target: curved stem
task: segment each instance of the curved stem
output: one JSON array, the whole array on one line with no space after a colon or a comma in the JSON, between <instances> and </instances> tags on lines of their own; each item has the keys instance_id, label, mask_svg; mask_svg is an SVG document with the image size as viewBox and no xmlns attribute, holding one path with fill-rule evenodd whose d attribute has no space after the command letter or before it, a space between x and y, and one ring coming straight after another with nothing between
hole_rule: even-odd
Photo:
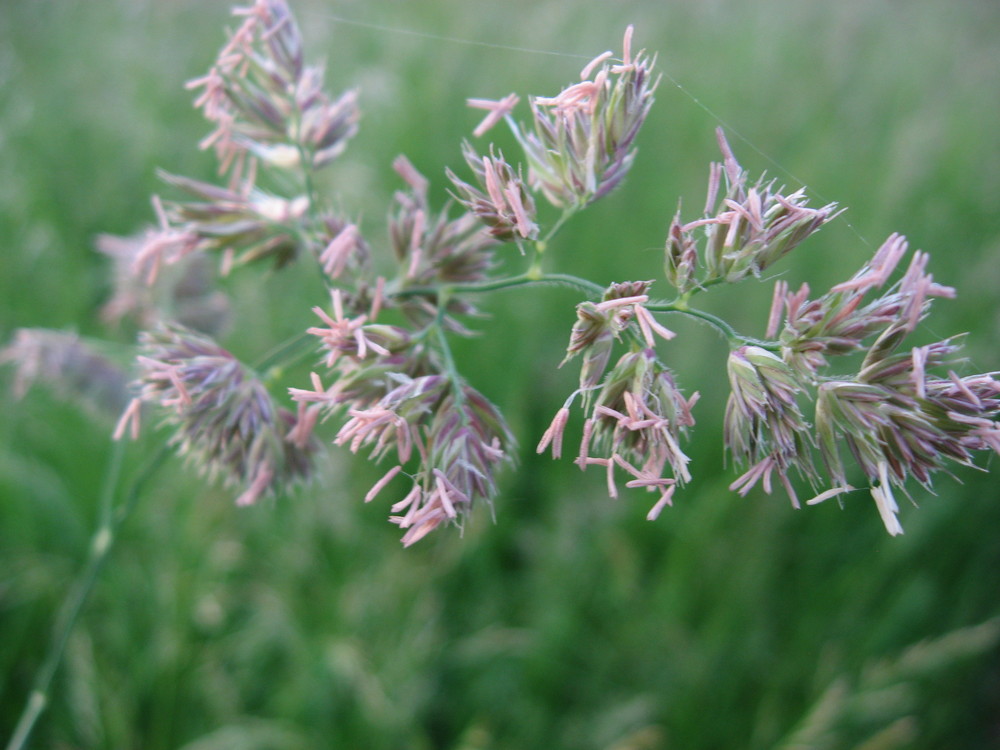
<instances>
[{"instance_id":1,"label":"curved stem","mask_svg":"<svg viewBox=\"0 0 1000 750\"><path fill-rule=\"evenodd\" d=\"M447 289L452 293L482 293L523 286L542 284L554 284L570 286L582 290L592 297L604 294L604 287L585 279L568 274L552 273L541 273L530 271L523 274L482 282L448 285ZM437 296L443 287L429 286L427 287L411 287L385 293L387 297Z\"/></svg>"},{"instance_id":2,"label":"curved stem","mask_svg":"<svg viewBox=\"0 0 1000 750\"><path fill-rule=\"evenodd\" d=\"M448 293L484 293L523 286L547 284L553 284L569 286L580 290L592 297L599 297L604 294L605 288L596 283L580 277L559 273L543 273L530 270L526 273L484 282L450 285L446 288ZM727 322L714 314L688 306L686 296L672 302L651 302L645 306L650 312L668 312L684 314L706 322L717 330L732 347L747 344L751 344L772 351L777 351L781 348L776 342L766 341L747 336L738 332ZM427 286L429 287L412 287L391 292L386 296L397 297L440 295L444 287Z\"/></svg>"},{"instance_id":3,"label":"curved stem","mask_svg":"<svg viewBox=\"0 0 1000 750\"><path fill-rule=\"evenodd\" d=\"M587 293L592 296L602 296L606 290L606 287L582 278L567 274L557 273L548 273L535 280L539 283L563 285L577 288Z\"/></svg>"},{"instance_id":4,"label":"curved stem","mask_svg":"<svg viewBox=\"0 0 1000 750\"><path fill-rule=\"evenodd\" d=\"M732 345L737 345L745 342L746 338L733 329L726 321L710 313L694 308L690 308L686 304L664 303L652 303L645 306L651 312L670 312L684 314L706 322L715 328Z\"/></svg>"},{"instance_id":5,"label":"curved stem","mask_svg":"<svg viewBox=\"0 0 1000 750\"><path fill-rule=\"evenodd\" d=\"M689 307L685 300L671 302L656 302L647 304L646 308L651 312L668 312L684 314L706 322L717 330L727 341L731 347L749 344L773 351L779 351L780 345L775 342L762 340L740 334L725 320L715 315L699 309Z\"/></svg>"},{"instance_id":6,"label":"curved stem","mask_svg":"<svg viewBox=\"0 0 1000 750\"><path fill-rule=\"evenodd\" d=\"M87 561L67 593L56 618L49 650L36 675L32 689L6 750L23 750L38 719L48 705L52 680L60 665L70 636L113 546L117 530L133 508L144 484L150 479L169 453L169 448L162 447L138 473L126 493L117 513L114 513L114 496L119 483L124 446L123 442L116 442L109 459L101 494L98 527L91 539Z\"/></svg>"}]
</instances>

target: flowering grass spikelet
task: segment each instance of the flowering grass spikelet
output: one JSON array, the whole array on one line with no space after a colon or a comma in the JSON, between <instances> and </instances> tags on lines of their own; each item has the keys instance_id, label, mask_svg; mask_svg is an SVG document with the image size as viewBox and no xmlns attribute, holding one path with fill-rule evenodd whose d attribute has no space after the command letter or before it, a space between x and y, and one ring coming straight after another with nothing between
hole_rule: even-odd
<instances>
[{"instance_id":1,"label":"flowering grass spikelet","mask_svg":"<svg viewBox=\"0 0 1000 750\"><path fill-rule=\"evenodd\" d=\"M495 475L502 465L510 462L515 442L498 410L471 387L463 386L447 394L431 419L426 434L426 458L414 478L412 489L405 499L392 507L395 514L390 520L406 531L401 541L408 547L445 522L461 524L462 518L477 501L491 502L498 492Z\"/></svg>"},{"instance_id":2,"label":"flowering grass spikelet","mask_svg":"<svg viewBox=\"0 0 1000 750\"><path fill-rule=\"evenodd\" d=\"M689 460L680 447L682 436L694 422L691 410L699 394L686 399L677 387L671 372L659 362L653 350L647 348L629 352L622 356L605 378L596 396L590 398L590 392L584 389L586 417L577 463L583 471L589 466L601 466L605 469L608 494L617 498L616 471L622 470L631 478L626 481L626 488L640 488L661 494L659 499L647 516L651 520L657 518L663 507L670 503L677 485L690 481ZM569 415L569 406L563 406L538 444L539 454L550 446L554 458L561 457L564 432Z\"/></svg>"},{"instance_id":3,"label":"flowering grass spikelet","mask_svg":"<svg viewBox=\"0 0 1000 750\"><path fill-rule=\"evenodd\" d=\"M514 440L500 412L479 393L466 384L458 384L438 373L412 377L388 370L383 381L384 395L376 399L346 394L336 387L324 390L316 377L314 391L292 390L295 400L321 402L330 413L346 408L347 419L334 440L335 444L348 447L354 453L367 448L373 460L380 461L391 457L396 463L372 488L364 499L369 502L415 459L417 467L406 474L412 479L411 488L404 498L393 505L390 520L404 530L403 545L411 546L443 523L459 523L478 501L490 502L498 492L495 476L501 466L510 462Z\"/></svg>"},{"instance_id":4,"label":"flowering grass spikelet","mask_svg":"<svg viewBox=\"0 0 1000 750\"><path fill-rule=\"evenodd\" d=\"M956 337L901 351L902 344L929 312L932 297L954 297L954 289L935 283L927 270L928 254L916 252L902 277L892 284L889 280L909 249L904 237L893 233L854 276L812 301L806 284L793 294L784 282L776 283L768 327L768 337L780 333L781 357L800 379L816 385L815 438L823 463L835 487L847 487L848 472L841 454L844 446L870 482L870 490L886 529L893 535L902 533L892 487L903 489L910 475L930 490L933 472L944 469L949 462L972 465L974 451L997 451L998 384L992 373L961 378L950 371L947 380L934 375L933 370L947 367L960 347ZM866 351L856 376L824 376L830 357ZM809 466L800 450L798 466ZM824 498L841 494L832 490L819 494ZM873 291L881 291L874 299L865 299Z\"/></svg>"},{"instance_id":5,"label":"flowering grass spikelet","mask_svg":"<svg viewBox=\"0 0 1000 750\"><path fill-rule=\"evenodd\" d=\"M691 476L687 466L689 459L680 448L680 439L688 427L694 424L691 408L698 395L686 400L677 387L671 373L657 361L651 349L643 349L624 355L608 374L596 398L588 420L592 427L586 449L582 446L579 461L582 468L593 463L605 465L608 471L609 495L616 496L612 474L614 467L622 468L646 489L672 493L674 484L688 482ZM674 477L662 476L668 466ZM605 455L593 457L594 452Z\"/></svg>"},{"instance_id":6,"label":"flowering grass spikelet","mask_svg":"<svg viewBox=\"0 0 1000 750\"><path fill-rule=\"evenodd\" d=\"M844 482L847 474L839 451L842 442L871 482L872 491L884 520L891 517L883 510L890 505L892 485L902 488L910 475L930 489L933 472L945 469L949 462L972 466L974 452L985 451L1000 453L1000 382L991 374L960 377L952 372L947 378L933 377L927 369L946 364L946 358L958 349L949 342L939 342L924 348L886 358L879 369L870 369L856 380L831 380L820 385L816 413L816 428L824 461L835 481ZM895 525L887 521L889 531L896 534Z\"/></svg>"},{"instance_id":7,"label":"flowering grass spikelet","mask_svg":"<svg viewBox=\"0 0 1000 750\"><path fill-rule=\"evenodd\" d=\"M127 400L127 376L124 369L75 334L47 329L21 328L16 331L12 342L0 350L0 365L10 363L16 368L13 385L13 392L17 398L23 398L35 382L47 384L63 397L80 402L99 413L108 415L118 413L125 407Z\"/></svg>"},{"instance_id":8,"label":"flowering grass spikelet","mask_svg":"<svg viewBox=\"0 0 1000 750\"><path fill-rule=\"evenodd\" d=\"M904 237L894 233L882 244L873 257L850 280L833 286L830 291L814 300L809 299L810 288L806 284L792 294L783 280L776 282L767 336L779 335L783 358L798 371L811 377L827 366L829 357L846 355L864 349L871 338L878 338L880 342L869 353L869 359L878 358L879 352L898 345L902 338L913 331L920 320L929 312L931 297L954 297L954 289L934 283L931 275L926 274L926 254L917 254L904 277L891 285L876 298L866 301L867 294L888 284L890 277L907 251L908 245ZM782 315L785 321L779 331Z\"/></svg>"},{"instance_id":9,"label":"flowering grass spikelet","mask_svg":"<svg viewBox=\"0 0 1000 750\"><path fill-rule=\"evenodd\" d=\"M427 198L428 180L404 157L399 157L394 165L406 182L409 190L396 192L388 223L391 246L398 262L406 269L405 283L415 286L429 286L435 283L468 283L484 280L495 263L493 253L498 242L486 230L474 213L467 211L454 218L450 218L447 206L439 212L432 211Z\"/></svg>"},{"instance_id":10,"label":"flowering grass spikelet","mask_svg":"<svg viewBox=\"0 0 1000 750\"><path fill-rule=\"evenodd\" d=\"M238 505L251 504L265 494L278 494L310 476L316 441L296 430L296 414L277 406L261 382L228 352L206 337L177 326L165 326L156 331L143 333L140 344L138 390L137 401L161 407L164 422L175 431L170 440L197 470L210 478L239 489Z\"/></svg>"},{"instance_id":11,"label":"flowering grass spikelet","mask_svg":"<svg viewBox=\"0 0 1000 750\"><path fill-rule=\"evenodd\" d=\"M606 52L583 68L580 83L571 85L553 97L530 97L533 126L531 130L517 126L509 119L514 134L524 150L529 169L529 183L557 207L577 210L603 197L618 185L630 169L635 157L634 140L650 109L658 80L652 80L653 62L641 51L633 56L631 50L632 26L625 33L622 61L615 63Z\"/></svg>"},{"instance_id":12,"label":"flowering grass spikelet","mask_svg":"<svg viewBox=\"0 0 1000 750\"><path fill-rule=\"evenodd\" d=\"M467 163L475 175L481 190L459 179L451 170L446 170L446 175L458 192L456 199L487 226L491 235L501 241L520 239L537 239L539 226L535 223L535 206L533 197L521 177L520 170L516 172L504 159L502 153L490 147L490 154L481 158L467 141L463 146L463 154Z\"/></svg>"},{"instance_id":13,"label":"flowering grass spikelet","mask_svg":"<svg viewBox=\"0 0 1000 750\"><path fill-rule=\"evenodd\" d=\"M609 360L614 340L620 338L634 321L637 331L648 348L655 347L654 334L665 341L674 338L674 333L657 322L645 306L649 299L647 292L652 281L617 283L610 285L599 302L584 301L576 306L577 320L572 329L566 355L560 365L561 366L579 354L583 357L580 375L580 386L585 395L585 400L589 400L589 392L600 382Z\"/></svg>"},{"instance_id":14,"label":"flowering grass spikelet","mask_svg":"<svg viewBox=\"0 0 1000 750\"><path fill-rule=\"evenodd\" d=\"M807 425L796 400L803 388L791 368L776 355L758 346L743 346L731 352L727 364L731 392L726 405L724 428L725 446L738 464L751 463L749 470L733 483L729 489L738 489L743 496L761 479L766 491L770 493L772 473L777 472L794 506L799 507L797 496L787 478L788 471L794 466L810 477L815 473L808 455Z\"/></svg>"},{"instance_id":15,"label":"flowering grass spikelet","mask_svg":"<svg viewBox=\"0 0 1000 750\"><path fill-rule=\"evenodd\" d=\"M788 193L773 181L760 180L748 187L749 175L738 163L720 127L715 133L724 161L711 164L703 218L686 223L682 223L679 210L670 224L665 250L665 275L682 295L704 285L721 282L734 283L750 276L757 277L839 214L834 203L818 208L810 208L803 189Z\"/></svg>"},{"instance_id":16,"label":"flowering grass spikelet","mask_svg":"<svg viewBox=\"0 0 1000 750\"><path fill-rule=\"evenodd\" d=\"M301 34L285 0L256 0L251 6L234 9L234 15L244 19L220 53L208 75L188 82L188 88L201 90L195 104L216 128L202 143L203 148L214 147L224 171L241 163L249 154L279 168L297 167L303 158L313 170L327 165L343 152L349 139L357 133L359 116L356 91L348 91L333 100L325 93L323 68L304 65Z\"/></svg>"}]
</instances>

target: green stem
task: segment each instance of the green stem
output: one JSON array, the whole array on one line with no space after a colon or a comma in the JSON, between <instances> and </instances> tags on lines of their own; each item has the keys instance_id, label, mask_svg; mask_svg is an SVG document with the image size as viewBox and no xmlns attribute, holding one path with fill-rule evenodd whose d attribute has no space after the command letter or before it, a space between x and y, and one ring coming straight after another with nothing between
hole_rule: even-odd
<instances>
[{"instance_id":1,"label":"green stem","mask_svg":"<svg viewBox=\"0 0 1000 750\"><path fill-rule=\"evenodd\" d=\"M6 750L23 750L37 721L49 703L51 683L60 665L70 636L113 546L117 530L133 509L142 487L162 464L170 451L165 447L156 453L138 473L126 493L117 513L114 512L114 497L120 478L124 448L122 442L116 442L110 456L101 493L98 527L91 539L87 561L69 590L58 612L48 652L36 675L32 689Z\"/></svg>"},{"instance_id":2,"label":"green stem","mask_svg":"<svg viewBox=\"0 0 1000 750\"><path fill-rule=\"evenodd\" d=\"M686 298L692 296L697 293L704 291L719 284L726 283L733 283L728 281L723 277L716 277L701 282L686 292L685 296Z\"/></svg>"},{"instance_id":3,"label":"green stem","mask_svg":"<svg viewBox=\"0 0 1000 750\"><path fill-rule=\"evenodd\" d=\"M568 286L580 289L592 296L598 297L602 296L606 290L606 287L582 278L567 274L557 273L546 273L536 280L540 284L554 284Z\"/></svg>"},{"instance_id":4,"label":"green stem","mask_svg":"<svg viewBox=\"0 0 1000 750\"><path fill-rule=\"evenodd\" d=\"M454 388L455 402L457 406L461 406L464 401L464 395L462 389L463 381L457 370L447 339L445 331L441 325L434 325L434 331L444 362L446 375L451 382Z\"/></svg>"},{"instance_id":5,"label":"green stem","mask_svg":"<svg viewBox=\"0 0 1000 750\"><path fill-rule=\"evenodd\" d=\"M710 313L694 308L688 307L686 303L657 303L647 304L646 308L651 312L671 312L684 314L706 322L713 327L733 346L744 343L746 338L737 332L724 320Z\"/></svg>"},{"instance_id":6,"label":"green stem","mask_svg":"<svg viewBox=\"0 0 1000 750\"><path fill-rule=\"evenodd\" d=\"M652 312L667 312L678 313L690 316L705 322L714 327L727 341L731 348L747 344L761 347L770 351L780 351L780 345L775 342L761 340L741 334L734 329L730 324L721 318L705 311L689 307L685 298L672 302L654 302L646 305L646 309Z\"/></svg>"},{"instance_id":7,"label":"green stem","mask_svg":"<svg viewBox=\"0 0 1000 750\"><path fill-rule=\"evenodd\" d=\"M559 218L543 238L539 241L543 249L562 227L576 212L573 208L568 208L563 210Z\"/></svg>"},{"instance_id":8,"label":"green stem","mask_svg":"<svg viewBox=\"0 0 1000 750\"><path fill-rule=\"evenodd\" d=\"M444 328L443 320L448 303L448 298L451 292L451 288L443 288L438 299L438 314L431 328L436 339L440 353L444 361L445 373L452 385L455 396L455 406L461 406L464 402L465 397L462 389L463 381L456 366Z\"/></svg>"},{"instance_id":9,"label":"green stem","mask_svg":"<svg viewBox=\"0 0 1000 750\"><path fill-rule=\"evenodd\" d=\"M299 156L299 165L302 175L303 185L309 204L309 214L316 216L319 204L319 198L313 177L314 173L313 154L311 149L297 137L295 141L295 147ZM293 132L302 134L302 112L295 97L290 97L293 109L291 116Z\"/></svg>"},{"instance_id":10,"label":"green stem","mask_svg":"<svg viewBox=\"0 0 1000 750\"><path fill-rule=\"evenodd\" d=\"M311 334L303 332L289 339L270 350L266 355L253 366L253 370L266 379L271 376L271 371L297 362L307 354L316 351L315 342L315 337Z\"/></svg>"},{"instance_id":11,"label":"green stem","mask_svg":"<svg viewBox=\"0 0 1000 750\"><path fill-rule=\"evenodd\" d=\"M585 279L567 274L551 273L547 274L529 271L523 274L478 283L448 285L447 289L451 293L482 293L523 286L542 284L553 284L569 286L579 289L591 296L600 296L605 292L604 287ZM400 298L414 296L437 296L443 287L429 286L427 287L409 287L386 293L388 297Z\"/></svg>"},{"instance_id":12,"label":"green stem","mask_svg":"<svg viewBox=\"0 0 1000 750\"><path fill-rule=\"evenodd\" d=\"M484 293L505 289L531 285L552 284L569 286L585 292L589 297L600 297L605 293L605 287L586 279L568 274L554 273L543 273L530 270L526 273L484 282L450 285L446 288L448 293ZM775 342L761 340L741 334L723 319L713 314L691 307L687 303L687 295L672 302L650 302L645 307L652 312L668 312L684 314L703 321L714 327L727 341L731 347L747 344L758 346L771 351L778 351L781 347ZM428 286L401 289L387 294L387 296L399 298L411 296L438 296L445 287Z\"/></svg>"}]
</instances>

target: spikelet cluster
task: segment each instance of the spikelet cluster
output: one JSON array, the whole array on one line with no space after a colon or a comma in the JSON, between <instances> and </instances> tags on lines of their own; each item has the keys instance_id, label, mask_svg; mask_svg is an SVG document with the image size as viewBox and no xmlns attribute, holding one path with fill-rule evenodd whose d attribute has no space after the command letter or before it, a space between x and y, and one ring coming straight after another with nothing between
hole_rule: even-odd
<instances>
[{"instance_id":1,"label":"spikelet cluster","mask_svg":"<svg viewBox=\"0 0 1000 750\"><path fill-rule=\"evenodd\" d=\"M137 395L119 425L116 435L120 438L130 426L137 435L141 404L154 406L172 433L170 441L198 472L238 490L237 505L247 505L266 495L279 494L309 477L317 444L311 433L311 418L302 411L298 415L277 405L263 384L241 362L208 338L175 325L142 334L138 359L140 374L135 384Z\"/></svg>"}]
</instances>

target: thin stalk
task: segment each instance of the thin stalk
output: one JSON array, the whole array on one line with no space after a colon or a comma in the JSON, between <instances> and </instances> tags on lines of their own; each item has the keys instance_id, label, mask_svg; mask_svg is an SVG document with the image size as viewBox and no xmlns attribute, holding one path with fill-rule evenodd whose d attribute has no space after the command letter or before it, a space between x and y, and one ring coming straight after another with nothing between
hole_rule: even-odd
<instances>
[{"instance_id":1,"label":"thin stalk","mask_svg":"<svg viewBox=\"0 0 1000 750\"><path fill-rule=\"evenodd\" d=\"M57 615L48 652L36 675L32 689L6 750L23 750L37 721L49 703L51 684L60 665L70 636L90 595L113 546L118 529L134 507L141 489L163 463L170 450L165 447L160 449L138 473L126 492L116 514L114 507L114 498L120 480L124 443L120 441L115 443L109 459L101 492L98 528L92 536L87 561L68 591Z\"/></svg>"},{"instance_id":2,"label":"thin stalk","mask_svg":"<svg viewBox=\"0 0 1000 750\"><path fill-rule=\"evenodd\" d=\"M447 339L446 333L441 325L434 325L434 331L440 352L444 361L447 378L451 381L455 398L455 404L460 407L464 404L465 398L462 388L463 382L455 364Z\"/></svg>"},{"instance_id":3,"label":"thin stalk","mask_svg":"<svg viewBox=\"0 0 1000 750\"><path fill-rule=\"evenodd\" d=\"M539 241L540 245L540 250L544 251L547 245L562 227L576 212L573 208L567 208L562 211L560 216L543 238Z\"/></svg>"},{"instance_id":4,"label":"thin stalk","mask_svg":"<svg viewBox=\"0 0 1000 750\"><path fill-rule=\"evenodd\" d=\"M580 290L592 297L600 297L605 291L605 287L586 279L568 274L556 273L545 273L539 274L530 272L479 283L449 285L446 290L450 293L484 293L523 286L553 284L569 286ZM688 306L685 298L671 302L652 302L645 306L652 312L668 312L684 314L701 320L714 327L727 341L733 347L746 344L750 344L774 351L778 351L780 347L776 342L764 341L741 334L720 317L702 310ZM442 287L411 287L386 294L391 297L426 296L437 296L442 292Z\"/></svg>"},{"instance_id":5,"label":"thin stalk","mask_svg":"<svg viewBox=\"0 0 1000 750\"><path fill-rule=\"evenodd\" d=\"M303 185L309 204L309 213L314 216L318 214L319 203L319 195L313 178L314 172L313 151L297 138L294 144L299 156L299 164L302 175ZM302 134L302 112L299 108L296 98L292 95L291 100L293 107L293 111L290 116L293 133Z\"/></svg>"},{"instance_id":6,"label":"thin stalk","mask_svg":"<svg viewBox=\"0 0 1000 750\"><path fill-rule=\"evenodd\" d=\"M297 362L307 354L316 350L314 335L303 332L283 342L272 349L253 365L253 370L267 378L271 370L289 365Z\"/></svg>"},{"instance_id":7,"label":"thin stalk","mask_svg":"<svg viewBox=\"0 0 1000 750\"><path fill-rule=\"evenodd\" d=\"M447 376L453 387L456 406L462 406L465 399L464 393L462 388L463 382L454 360L443 324L444 311L448 303L448 293L446 289L438 300L438 312L437 317L432 327L434 335L437 341L439 351L443 359Z\"/></svg>"},{"instance_id":8,"label":"thin stalk","mask_svg":"<svg viewBox=\"0 0 1000 750\"><path fill-rule=\"evenodd\" d=\"M478 283L448 285L448 292L453 293L484 293L509 288L541 284L556 284L570 286L581 290L592 296L600 296L605 292L604 287L585 279L568 274L552 273L540 274L529 272L522 274ZM387 292L385 296L400 298L414 296L437 296L441 291L441 287L430 286L426 287L410 287L391 292Z\"/></svg>"},{"instance_id":9,"label":"thin stalk","mask_svg":"<svg viewBox=\"0 0 1000 750\"><path fill-rule=\"evenodd\" d=\"M684 314L706 322L717 330L727 341L733 347L747 344L757 346L772 351L780 351L780 345L775 342L761 340L741 334L734 329L730 324L721 318L705 311L689 307L685 301L675 302L656 302L647 304L646 308L651 312L668 312Z\"/></svg>"},{"instance_id":10,"label":"thin stalk","mask_svg":"<svg viewBox=\"0 0 1000 750\"><path fill-rule=\"evenodd\" d=\"M534 281L543 284L554 284L575 287L587 293L591 296L599 297L603 295L607 288L594 282L568 274L556 273L546 273Z\"/></svg>"},{"instance_id":11,"label":"thin stalk","mask_svg":"<svg viewBox=\"0 0 1000 750\"><path fill-rule=\"evenodd\" d=\"M710 313L683 305L679 305L672 303L654 303L645 305L650 312L669 312L685 314L703 321L714 327L732 345L738 345L745 342L745 337L740 334L724 320Z\"/></svg>"}]
</instances>

